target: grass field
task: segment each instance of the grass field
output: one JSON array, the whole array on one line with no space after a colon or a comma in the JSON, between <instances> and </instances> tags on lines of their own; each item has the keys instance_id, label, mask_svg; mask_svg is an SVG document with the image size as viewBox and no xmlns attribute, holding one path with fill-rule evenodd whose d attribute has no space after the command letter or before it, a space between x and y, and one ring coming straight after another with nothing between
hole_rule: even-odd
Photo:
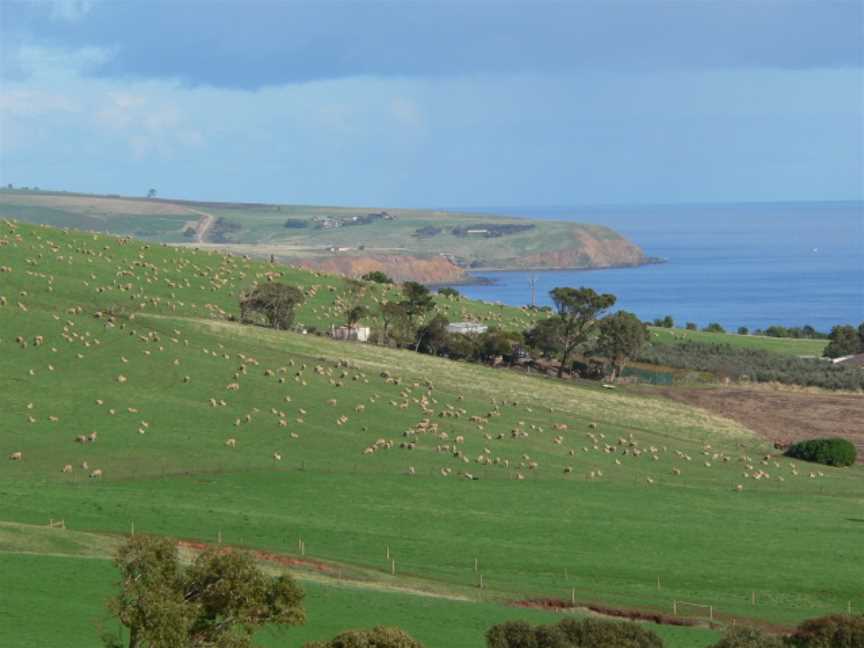
<instances>
[{"instance_id":1,"label":"grass field","mask_svg":"<svg viewBox=\"0 0 864 648\"><path fill-rule=\"evenodd\" d=\"M769 351L786 355L801 356L821 356L824 349L827 344L827 340L809 339L781 338L752 335L740 335L733 333L714 333L676 328L671 329L656 327L651 327L651 341L666 344L675 344L684 341L691 341L710 344L726 344L737 347L749 349Z\"/></svg>"},{"instance_id":2,"label":"grass field","mask_svg":"<svg viewBox=\"0 0 864 648\"><path fill-rule=\"evenodd\" d=\"M529 614L501 604L518 598L557 597L669 612L674 599L714 605L721 617L786 625L824 613L862 607L860 543L864 506L860 485L863 469L817 469L772 456L766 444L732 421L668 401L496 370L393 350L244 326L225 320L235 310L236 293L274 267L235 258L25 225L3 225L0 236L0 445L0 520L35 525L63 518L71 533L120 534L131 529L204 542L216 541L293 555L302 537L308 556L361 571L374 580L461 594L468 602L420 599L401 593L370 595L368 609L356 591L318 582L308 588L322 618L296 636L320 638L346 627L396 619L434 646L482 646L482 630L494 621ZM0 557L19 580L32 573L15 602L16 615L50 604L56 584L81 593L66 607L74 625L53 617L33 632L68 636L70 645L92 645L95 629L81 620L84 600L95 601L110 588L111 572L97 557L58 564L51 555L82 552L80 540L59 549L29 527L0 536ZM324 324L344 297L343 280L287 270L285 280L317 289L298 319ZM460 301L455 307L516 323L529 315ZM676 646L705 645L705 631L688 629L667 632ZM0 645L18 638L0 623ZM453 626L445 643L435 633L443 624ZM75 437L96 432L95 442L77 443ZM481 573L489 588L476 588ZM74 577L56 578L55 568ZM4 459L22 451L22 461Z\"/></svg>"}]
</instances>

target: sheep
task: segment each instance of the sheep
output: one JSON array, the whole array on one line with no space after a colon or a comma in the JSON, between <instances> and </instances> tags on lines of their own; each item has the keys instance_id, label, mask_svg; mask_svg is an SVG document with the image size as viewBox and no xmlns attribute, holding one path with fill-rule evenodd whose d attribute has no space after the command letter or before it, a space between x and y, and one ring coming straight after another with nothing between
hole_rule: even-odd
<instances>
[{"instance_id":1,"label":"sheep","mask_svg":"<svg viewBox=\"0 0 864 648\"><path fill-rule=\"evenodd\" d=\"M62 468L61 472L64 473L68 473L72 472L73 468L71 464L65 464Z\"/></svg>"},{"instance_id":2,"label":"sheep","mask_svg":"<svg viewBox=\"0 0 864 648\"><path fill-rule=\"evenodd\" d=\"M103 471L100 469L95 469L90 473L89 477L92 478L101 478L103 475Z\"/></svg>"},{"instance_id":3,"label":"sheep","mask_svg":"<svg viewBox=\"0 0 864 648\"><path fill-rule=\"evenodd\" d=\"M225 443L226 446L232 448L236 448L236 444L237 444L236 438L231 437L226 440Z\"/></svg>"},{"instance_id":4,"label":"sheep","mask_svg":"<svg viewBox=\"0 0 864 648\"><path fill-rule=\"evenodd\" d=\"M273 455L273 459L276 461L281 461L282 459L282 455L278 452L274 452Z\"/></svg>"},{"instance_id":5,"label":"sheep","mask_svg":"<svg viewBox=\"0 0 864 648\"><path fill-rule=\"evenodd\" d=\"M97 437L97 432L93 431L88 436L89 441L91 442L95 442Z\"/></svg>"},{"instance_id":6,"label":"sheep","mask_svg":"<svg viewBox=\"0 0 864 648\"><path fill-rule=\"evenodd\" d=\"M14 461L19 461L23 460L23 452L19 451L15 451L8 455L8 459Z\"/></svg>"}]
</instances>

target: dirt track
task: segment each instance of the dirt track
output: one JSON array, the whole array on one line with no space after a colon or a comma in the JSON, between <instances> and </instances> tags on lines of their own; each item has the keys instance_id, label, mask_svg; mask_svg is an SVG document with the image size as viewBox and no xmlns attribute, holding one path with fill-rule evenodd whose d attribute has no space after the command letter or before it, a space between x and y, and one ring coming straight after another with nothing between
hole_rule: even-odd
<instances>
[{"instance_id":1,"label":"dirt track","mask_svg":"<svg viewBox=\"0 0 864 648\"><path fill-rule=\"evenodd\" d=\"M858 448L858 461L864 463L864 395L801 392L760 388L692 388L682 387L650 390L672 400L696 406L735 420L768 439L783 443L809 438L838 436L850 439Z\"/></svg>"}]
</instances>

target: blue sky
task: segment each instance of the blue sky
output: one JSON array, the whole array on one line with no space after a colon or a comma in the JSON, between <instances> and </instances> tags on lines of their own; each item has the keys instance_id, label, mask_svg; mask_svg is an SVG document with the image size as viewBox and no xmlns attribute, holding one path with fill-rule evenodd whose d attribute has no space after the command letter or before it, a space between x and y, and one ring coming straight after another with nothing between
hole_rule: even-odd
<instances>
[{"instance_id":1,"label":"blue sky","mask_svg":"<svg viewBox=\"0 0 864 648\"><path fill-rule=\"evenodd\" d=\"M141 196L151 186L163 196L223 200L399 206L539 205L864 199L864 9L861 2L775 0L610 0L561 2L484 0L391 2L142 0L0 0L0 183Z\"/></svg>"}]
</instances>

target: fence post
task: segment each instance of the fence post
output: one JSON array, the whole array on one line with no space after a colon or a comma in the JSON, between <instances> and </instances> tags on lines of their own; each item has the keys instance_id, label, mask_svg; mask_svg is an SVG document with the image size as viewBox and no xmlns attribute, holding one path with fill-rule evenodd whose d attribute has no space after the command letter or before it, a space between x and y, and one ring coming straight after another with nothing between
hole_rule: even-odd
<instances>
[{"instance_id":1,"label":"fence post","mask_svg":"<svg viewBox=\"0 0 864 648\"><path fill-rule=\"evenodd\" d=\"M394 559L392 560L391 561L391 575L395 576L396 570L396 566L395 559Z\"/></svg>"},{"instance_id":2,"label":"fence post","mask_svg":"<svg viewBox=\"0 0 864 648\"><path fill-rule=\"evenodd\" d=\"M130 526L131 526L130 530L130 534L133 538L135 534L135 532L134 521L131 521Z\"/></svg>"},{"instance_id":3,"label":"fence post","mask_svg":"<svg viewBox=\"0 0 864 648\"><path fill-rule=\"evenodd\" d=\"M479 563L478 558L475 557L474 562L474 572L477 573L479 569Z\"/></svg>"},{"instance_id":4,"label":"fence post","mask_svg":"<svg viewBox=\"0 0 864 648\"><path fill-rule=\"evenodd\" d=\"M676 617L678 614L677 605L677 601L673 601L673 613Z\"/></svg>"},{"instance_id":5,"label":"fence post","mask_svg":"<svg viewBox=\"0 0 864 648\"><path fill-rule=\"evenodd\" d=\"M217 535L217 544L222 544L222 534L221 530L218 530Z\"/></svg>"},{"instance_id":6,"label":"fence post","mask_svg":"<svg viewBox=\"0 0 864 648\"><path fill-rule=\"evenodd\" d=\"M751 595L751 603L754 607L756 604L756 594L754 590Z\"/></svg>"},{"instance_id":7,"label":"fence post","mask_svg":"<svg viewBox=\"0 0 864 648\"><path fill-rule=\"evenodd\" d=\"M575 607L576 602L576 598L575 587L571 589L571 605Z\"/></svg>"}]
</instances>

